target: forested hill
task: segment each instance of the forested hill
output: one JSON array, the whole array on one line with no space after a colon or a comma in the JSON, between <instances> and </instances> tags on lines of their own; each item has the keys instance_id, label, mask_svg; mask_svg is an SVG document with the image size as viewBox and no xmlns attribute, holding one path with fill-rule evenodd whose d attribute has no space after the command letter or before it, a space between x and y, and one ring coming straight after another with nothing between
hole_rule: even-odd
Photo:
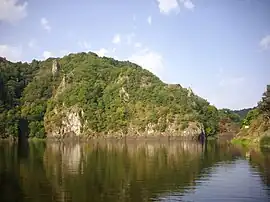
<instances>
[{"instance_id":1,"label":"forested hill","mask_svg":"<svg viewBox=\"0 0 270 202\"><path fill-rule=\"evenodd\" d=\"M247 108L238 110L233 110L233 112L239 115L242 121L246 116L247 116L248 112L255 109L255 107L251 108Z\"/></svg>"},{"instance_id":2,"label":"forested hill","mask_svg":"<svg viewBox=\"0 0 270 202\"><path fill-rule=\"evenodd\" d=\"M157 135L155 134L190 136L197 134L204 130L209 136L218 133L219 111L202 98L194 94L191 89L184 88L180 85L165 84L157 77L150 72L135 64L125 61L119 61L105 57L98 57L94 52L70 54L62 58L50 58L44 61L34 60L30 63L12 63L1 57L0 64L0 133L1 137L16 136L24 132L31 137L63 137L69 135L74 136L129 135Z\"/></svg>"}]
</instances>

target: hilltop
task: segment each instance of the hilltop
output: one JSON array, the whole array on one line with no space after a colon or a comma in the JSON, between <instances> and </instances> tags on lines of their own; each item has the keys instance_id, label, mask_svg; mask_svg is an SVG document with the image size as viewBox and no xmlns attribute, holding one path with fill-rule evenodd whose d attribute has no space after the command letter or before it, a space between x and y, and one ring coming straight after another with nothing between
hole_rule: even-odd
<instances>
[{"instance_id":1,"label":"hilltop","mask_svg":"<svg viewBox=\"0 0 270 202\"><path fill-rule=\"evenodd\" d=\"M61 58L50 58L44 61L34 60L30 63L13 63L3 58L0 61L0 81L1 85L0 104L0 133L2 137L15 136L24 133L32 137L42 138L47 137L82 136L103 136L114 135L118 136L131 135L153 135L160 134L167 135L190 136L196 135L204 130L210 137L218 132L219 111L206 100L194 94L191 89L185 88L178 84L166 84L148 70L128 61L120 61L105 57L98 57L94 52L70 54Z\"/></svg>"},{"instance_id":2,"label":"hilltop","mask_svg":"<svg viewBox=\"0 0 270 202\"><path fill-rule=\"evenodd\" d=\"M247 116L248 112L255 109L257 107L252 107L254 108L248 108L236 110L233 110L234 113L239 115L240 119L242 120Z\"/></svg>"}]
</instances>

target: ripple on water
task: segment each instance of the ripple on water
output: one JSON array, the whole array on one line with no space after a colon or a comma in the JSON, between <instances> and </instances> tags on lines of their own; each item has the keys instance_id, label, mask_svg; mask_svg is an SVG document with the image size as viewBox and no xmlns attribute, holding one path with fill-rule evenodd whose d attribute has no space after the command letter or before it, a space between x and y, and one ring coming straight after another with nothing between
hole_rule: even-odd
<instances>
[{"instance_id":1,"label":"ripple on water","mask_svg":"<svg viewBox=\"0 0 270 202\"><path fill-rule=\"evenodd\" d=\"M195 182L196 186L192 189L184 193L170 193L166 195L161 196L156 199L152 199L155 201L183 201L187 202L192 201L200 202L217 201L232 201L239 202L243 201L248 202L266 202L270 201L269 192L269 188L266 188L262 183L260 173L251 167L247 160L238 160L237 161L224 163L224 162L217 163L214 167L208 168L204 170L203 174L199 175L199 176Z\"/></svg>"}]
</instances>

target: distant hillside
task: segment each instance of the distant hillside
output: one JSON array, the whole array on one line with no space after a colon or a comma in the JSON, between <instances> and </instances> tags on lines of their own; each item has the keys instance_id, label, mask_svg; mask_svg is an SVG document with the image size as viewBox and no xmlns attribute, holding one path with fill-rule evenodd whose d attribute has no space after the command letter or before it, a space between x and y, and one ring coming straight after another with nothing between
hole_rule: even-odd
<instances>
[{"instance_id":1,"label":"distant hillside","mask_svg":"<svg viewBox=\"0 0 270 202\"><path fill-rule=\"evenodd\" d=\"M2 137L16 136L25 132L31 137L51 137L82 136L86 137L99 136L150 135L162 134L167 135L192 136L197 134L204 130L209 135L215 135L218 131L219 114L217 109L206 101L193 93L191 89L184 88L180 85L169 85L164 83L157 77L150 72L135 64L125 61L119 61L105 57L99 57L94 53L86 53L70 54L62 58L50 58L44 61L33 60L31 64L23 63L13 63L1 58L0 63L0 133Z\"/></svg>"},{"instance_id":2,"label":"distant hillside","mask_svg":"<svg viewBox=\"0 0 270 202\"><path fill-rule=\"evenodd\" d=\"M245 118L249 111L253 110L254 109L256 108L254 107L252 108L248 108L237 110L232 110L233 112L239 115L241 120L243 120Z\"/></svg>"},{"instance_id":3,"label":"distant hillside","mask_svg":"<svg viewBox=\"0 0 270 202\"><path fill-rule=\"evenodd\" d=\"M234 135L239 132L241 124L241 119L239 115L232 110L224 108L225 109L219 109L219 131L221 134L222 135L224 133L232 133L232 135Z\"/></svg>"}]
</instances>

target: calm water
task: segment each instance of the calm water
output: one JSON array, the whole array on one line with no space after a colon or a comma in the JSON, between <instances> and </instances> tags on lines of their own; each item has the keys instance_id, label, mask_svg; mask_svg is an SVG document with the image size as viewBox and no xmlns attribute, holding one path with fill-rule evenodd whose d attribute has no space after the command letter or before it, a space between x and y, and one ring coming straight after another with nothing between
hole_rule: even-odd
<instances>
[{"instance_id":1,"label":"calm water","mask_svg":"<svg viewBox=\"0 0 270 202\"><path fill-rule=\"evenodd\" d=\"M85 143L56 143L34 142L23 145L13 144L6 142L0 142L0 202L32 201L37 202L64 201L85 202L104 201L108 202L121 201L208 201L254 201L262 202L270 201L270 153L257 151L252 151L247 156L247 150L224 144L209 143L206 147L194 142L190 142L175 140L173 141L134 141L130 142L104 141Z\"/></svg>"}]
</instances>

